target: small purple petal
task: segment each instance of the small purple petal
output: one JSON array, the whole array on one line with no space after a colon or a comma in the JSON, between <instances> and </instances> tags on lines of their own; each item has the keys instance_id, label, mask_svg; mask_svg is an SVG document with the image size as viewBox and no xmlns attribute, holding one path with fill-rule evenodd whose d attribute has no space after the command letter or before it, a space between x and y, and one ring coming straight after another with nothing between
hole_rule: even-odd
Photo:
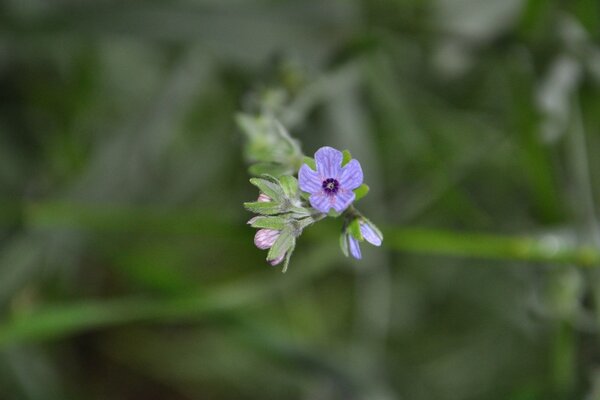
<instances>
[{"instance_id":1,"label":"small purple petal","mask_svg":"<svg viewBox=\"0 0 600 400\"><path fill-rule=\"evenodd\" d=\"M331 147L326 146L320 148L315 154L315 159L317 167L317 171L321 178L338 178L341 172L341 164L343 157L343 153Z\"/></svg>"},{"instance_id":2,"label":"small purple petal","mask_svg":"<svg viewBox=\"0 0 600 400\"><path fill-rule=\"evenodd\" d=\"M313 171L307 164L303 164L299 171L298 176L298 180L300 189L305 192L310 193L316 193L321 190L322 180L317 172Z\"/></svg>"},{"instance_id":3,"label":"small purple petal","mask_svg":"<svg viewBox=\"0 0 600 400\"><path fill-rule=\"evenodd\" d=\"M372 244L376 246L380 246L382 242L382 239L378 233L366 223L361 222L360 225L360 230L365 240Z\"/></svg>"},{"instance_id":4,"label":"small purple petal","mask_svg":"<svg viewBox=\"0 0 600 400\"><path fill-rule=\"evenodd\" d=\"M353 159L346 165L342 169L340 177L340 186L345 189L352 190L358 188L363 182L363 173L360 164L357 160Z\"/></svg>"},{"instance_id":5,"label":"small purple petal","mask_svg":"<svg viewBox=\"0 0 600 400\"><path fill-rule=\"evenodd\" d=\"M284 259L286 255L287 254L284 254L279 257L273 260L268 260L269 263L273 266L274 266L282 262Z\"/></svg>"},{"instance_id":6,"label":"small purple petal","mask_svg":"<svg viewBox=\"0 0 600 400\"><path fill-rule=\"evenodd\" d=\"M255 245L260 249L267 249L273 246L274 243L278 237L281 231L269 229L261 229L256 232L254 240Z\"/></svg>"},{"instance_id":7,"label":"small purple petal","mask_svg":"<svg viewBox=\"0 0 600 400\"><path fill-rule=\"evenodd\" d=\"M269 202L273 200L267 195L263 193L260 193L257 200L259 202Z\"/></svg>"},{"instance_id":8,"label":"small purple petal","mask_svg":"<svg viewBox=\"0 0 600 400\"><path fill-rule=\"evenodd\" d=\"M352 256L357 259L361 259L362 257L360 248L358 240L353 237L353 236L349 234L347 235L348 239L349 249Z\"/></svg>"},{"instance_id":9,"label":"small purple petal","mask_svg":"<svg viewBox=\"0 0 600 400\"><path fill-rule=\"evenodd\" d=\"M335 196L333 196L334 200L332 204L333 208L339 213L345 210L353 201L355 197L355 193L350 190L340 190Z\"/></svg>"},{"instance_id":10,"label":"small purple petal","mask_svg":"<svg viewBox=\"0 0 600 400\"><path fill-rule=\"evenodd\" d=\"M327 195L321 191L311 195L309 198L310 203L312 207L323 213L328 213L330 208L332 207L332 200L334 197Z\"/></svg>"}]
</instances>

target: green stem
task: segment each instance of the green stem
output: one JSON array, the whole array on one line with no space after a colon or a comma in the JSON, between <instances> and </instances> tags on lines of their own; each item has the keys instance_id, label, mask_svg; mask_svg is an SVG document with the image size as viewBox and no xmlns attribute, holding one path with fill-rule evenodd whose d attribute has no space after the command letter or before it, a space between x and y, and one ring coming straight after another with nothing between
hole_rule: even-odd
<instances>
[{"instance_id":1,"label":"green stem","mask_svg":"<svg viewBox=\"0 0 600 400\"><path fill-rule=\"evenodd\" d=\"M469 258L481 258L499 260L509 260L531 262L541 262L565 264L572 264L584 267L600 267L600 251L594 247L588 246L578 246L570 244L558 237L552 236L538 238L534 237L521 237L474 233L470 233L413 228L389 228L384 230L385 238L383 246L408 253L432 254L450 256L457 256Z\"/></svg>"},{"instance_id":2,"label":"green stem","mask_svg":"<svg viewBox=\"0 0 600 400\"><path fill-rule=\"evenodd\" d=\"M384 231L384 248L410 253L424 254L532 262L567 263L585 267L600 267L600 250L591 246L581 246L567 241L557 236L534 237L528 236L513 236L460 232L445 230L399 227L387 227ZM48 230L59 229L78 229L87 231L132 232L156 231L165 234L196 234L200 232L208 232L212 235L230 235L233 231L237 232L235 218L217 217L213 214L191 210L162 210L135 207L93 206L70 203L39 203L25 209L25 225L31 228ZM322 236L337 234L329 230L320 229L314 232ZM240 225L239 234L244 234Z\"/></svg>"}]
</instances>

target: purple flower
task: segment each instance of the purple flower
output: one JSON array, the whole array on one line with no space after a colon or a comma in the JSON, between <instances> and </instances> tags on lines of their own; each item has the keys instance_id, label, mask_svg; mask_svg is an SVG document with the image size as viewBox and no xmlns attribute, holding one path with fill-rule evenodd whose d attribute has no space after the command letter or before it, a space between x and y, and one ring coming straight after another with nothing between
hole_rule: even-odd
<instances>
[{"instance_id":1,"label":"purple flower","mask_svg":"<svg viewBox=\"0 0 600 400\"><path fill-rule=\"evenodd\" d=\"M381 246L383 238L380 232L372 227L369 223L361 220L359 223L360 231L364 239L368 242L376 246ZM351 254L354 258L359 259L362 257L360 248L358 240L348 233L347 235L348 241L348 247Z\"/></svg>"},{"instance_id":2,"label":"purple flower","mask_svg":"<svg viewBox=\"0 0 600 400\"><path fill-rule=\"evenodd\" d=\"M259 202L270 202L271 200L271 198L265 194L264 193L260 193L257 200Z\"/></svg>"},{"instance_id":3,"label":"purple flower","mask_svg":"<svg viewBox=\"0 0 600 400\"><path fill-rule=\"evenodd\" d=\"M280 235L280 230L267 229L261 229L256 232L254 240L255 245L260 249L265 250L271 248ZM270 264L274 266L282 262L286 255L286 252L284 254L272 260L267 260Z\"/></svg>"},{"instance_id":4,"label":"purple flower","mask_svg":"<svg viewBox=\"0 0 600 400\"><path fill-rule=\"evenodd\" d=\"M357 160L352 160L342 168L343 153L331 147L322 147L315 153L316 171L313 171L307 164L303 164L299 171L299 187L303 191L311 194L309 200L312 207L323 213L328 213L331 208L340 213L346 209L353 201L355 197L353 190L359 187L363 181L363 173L360 164Z\"/></svg>"}]
</instances>

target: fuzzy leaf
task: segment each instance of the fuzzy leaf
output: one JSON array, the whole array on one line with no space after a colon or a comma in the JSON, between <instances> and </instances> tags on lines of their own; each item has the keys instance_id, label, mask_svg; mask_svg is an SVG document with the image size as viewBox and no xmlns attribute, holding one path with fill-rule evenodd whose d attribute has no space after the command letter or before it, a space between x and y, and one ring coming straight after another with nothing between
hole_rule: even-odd
<instances>
[{"instance_id":1,"label":"fuzzy leaf","mask_svg":"<svg viewBox=\"0 0 600 400\"><path fill-rule=\"evenodd\" d=\"M368 185L364 184L363 184L354 190L355 196L355 200L353 201L357 201L361 199L367 195L369 191L370 190Z\"/></svg>"},{"instance_id":2,"label":"fuzzy leaf","mask_svg":"<svg viewBox=\"0 0 600 400\"><path fill-rule=\"evenodd\" d=\"M251 226L255 228L264 228L276 230L283 230L288 224L288 220L282 217L274 216L260 216L252 219Z\"/></svg>"},{"instance_id":3,"label":"fuzzy leaf","mask_svg":"<svg viewBox=\"0 0 600 400\"><path fill-rule=\"evenodd\" d=\"M267 261L271 261L276 259L280 257L286 253L295 243L295 237L293 236L292 229L288 228L282 230L279 236L273 245L270 249L267 256Z\"/></svg>"},{"instance_id":4,"label":"fuzzy leaf","mask_svg":"<svg viewBox=\"0 0 600 400\"><path fill-rule=\"evenodd\" d=\"M255 117L245 114L241 113L236 116L236 121L240 129L250 137L255 137L260 135L264 133L264 124L261 124L259 119Z\"/></svg>"},{"instance_id":5,"label":"fuzzy leaf","mask_svg":"<svg viewBox=\"0 0 600 400\"><path fill-rule=\"evenodd\" d=\"M298 183L295 177L286 175L280 177L280 183L284 193L289 199L296 199L298 196Z\"/></svg>"},{"instance_id":6,"label":"fuzzy leaf","mask_svg":"<svg viewBox=\"0 0 600 400\"><path fill-rule=\"evenodd\" d=\"M257 187L260 191L268 196L276 202L280 202L282 200L284 195L283 190L277 183L271 182L265 179L261 178L251 178L249 182Z\"/></svg>"},{"instance_id":7,"label":"fuzzy leaf","mask_svg":"<svg viewBox=\"0 0 600 400\"><path fill-rule=\"evenodd\" d=\"M271 215L278 214L282 212L281 205L275 202L244 202L244 206L247 210L252 212L256 214L267 215Z\"/></svg>"},{"instance_id":8,"label":"fuzzy leaf","mask_svg":"<svg viewBox=\"0 0 600 400\"><path fill-rule=\"evenodd\" d=\"M342 154L343 154L342 166L344 166L349 163L352 159L351 152L350 154L349 150L343 150Z\"/></svg>"},{"instance_id":9,"label":"fuzzy leaf","mask_svg":"<svg viewBox=\"0 0 600 400\"><path fill-rule=\"evenodd\" d=\"M267 174L275 176L280 176L294 172L290 168L278 163L266 162L262 162L253 165L249 167L248 171L250 175L257 176Z\"/></svg>"}]
</instances>

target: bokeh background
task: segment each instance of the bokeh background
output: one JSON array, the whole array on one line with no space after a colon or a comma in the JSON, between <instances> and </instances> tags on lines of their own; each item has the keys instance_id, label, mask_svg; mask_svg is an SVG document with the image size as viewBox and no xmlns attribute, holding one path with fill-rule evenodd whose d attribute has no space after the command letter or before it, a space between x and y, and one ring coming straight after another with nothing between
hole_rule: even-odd
<instances>
[{"instance_id":1,"label":"bokeh background","mask_svg":"<svg viewBox=\"0 0 600 400\"><path fill-rule=\"evenodd\" d=\"M600 263L597 212L600 184L600 3L596 0L272 0L82 1L6 0L0 4L0 399L175 399L441 399L600 399ZM248 183L243 136L235 124L235 114L269 92L289 95L284 122L309 156L323 144L349 150L361 161L371 192L358 206L387 234L382 249L364 245L362 262L344 258L338 247L339 221L329 219L305 231L286 274L264 263L265 253L254 248L242 202L256 198L256 189Z\"/></svg>"}]
</instances>

